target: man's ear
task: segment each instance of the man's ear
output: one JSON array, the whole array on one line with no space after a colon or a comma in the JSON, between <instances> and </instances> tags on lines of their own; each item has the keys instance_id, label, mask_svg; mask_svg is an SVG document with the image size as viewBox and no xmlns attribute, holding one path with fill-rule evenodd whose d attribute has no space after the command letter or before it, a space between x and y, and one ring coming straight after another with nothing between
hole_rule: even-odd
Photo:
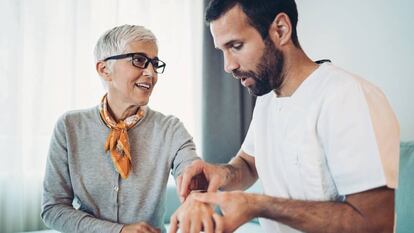
<instances>
[{"instance_id":1,"label":"man's ear","mask_svg":"<svg viewBox=\"0 0 414 233\"><path fill-rule=\"evenodd\" d=\"M109 68L108 67L106 62L102 61L98 61L96 64L96 68L97 72L104 80L105 81L111 81L110 72Z\"/></svg>"},{"instance_id":2,"label":"man's ear","mask_svg":"<svg viewBox=\"0 0 414 233\"><path fill-rule=\"evenodd\" d=\"M277 15L271 25L269 29L269 35L272 40L280 46L286 45L291 39L292 29L291 21L290 20L287 14L282 12Z\"/></svg>"}]
</instances>

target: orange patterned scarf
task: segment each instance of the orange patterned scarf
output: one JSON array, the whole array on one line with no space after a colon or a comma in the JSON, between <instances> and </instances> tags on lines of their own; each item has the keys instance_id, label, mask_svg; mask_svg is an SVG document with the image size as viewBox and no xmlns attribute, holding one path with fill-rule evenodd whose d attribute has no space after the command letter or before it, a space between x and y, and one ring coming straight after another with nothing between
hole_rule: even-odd
<instances>
[{"instance_id":1,"label":"orange patterned scarf","mask_svg":"<svg viewBox=\"0 0 414 233\"><path fill-rule=\"evenodd\" d=\"M101 117L107 126L111 130L107 138L104 148L105 148L105 152L110 151L110 155L116 169L123 179L127 179L131 166L131 159L130 148L127 130L135 126L144 115L144 110L141 108L139 108L136 114L132 116L128 117L124 120L120 120L118 123L114 120L112 116L108 110L108 105L107 96L106 93L102 100L100 106L100 113Z\"/></svg>"}]
</instances>

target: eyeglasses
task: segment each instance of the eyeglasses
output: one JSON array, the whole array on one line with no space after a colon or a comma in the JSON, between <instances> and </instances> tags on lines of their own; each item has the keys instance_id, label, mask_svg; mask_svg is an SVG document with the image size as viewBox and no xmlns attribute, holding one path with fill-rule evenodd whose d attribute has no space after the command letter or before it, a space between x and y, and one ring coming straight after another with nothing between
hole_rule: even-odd
<instances>
[{"instance_id":1,"label":"eyeglasses","mask_svg":"<svg viewBox=\"0 0 414 233\"><path fill-rule=\"evenodd\" d=\"M149 63L151 63L155 72L159 74L163 73L166 65L166 63L160 60L156 57L152 59L146 56L145 54L141 53L126 53L128 54L124 54L112 56L105 58L103 61L114 59L116 60L125 58L130 57L132 57L132 65L138 68L145 69L148 67Z\"/></svg>"}]
</instances>

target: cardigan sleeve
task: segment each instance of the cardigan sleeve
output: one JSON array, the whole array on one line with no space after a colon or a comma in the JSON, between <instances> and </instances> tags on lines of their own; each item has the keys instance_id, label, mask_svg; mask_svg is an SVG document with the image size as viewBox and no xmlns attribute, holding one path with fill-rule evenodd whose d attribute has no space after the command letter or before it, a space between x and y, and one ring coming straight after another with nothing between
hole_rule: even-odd
<instances>
[{"instance_id":1,"label":"cardigan sleeve","mask_svg":"<svg viewBox=\"0 0 414 233\"><path fill-rule=\"evenodd\" d=\"M55 127L51 141L47 159L46 170L43 185L43 195L41 216L45 224L49 227L62 232L71 232L69 233L80 232L113 233L117 233L121 231L123 226L122 224L115 223L96 218L88 213L75 209L72 204L74 196L68 164L68 152L67 129L65 125L65 116L62 116L59 120Z\"/></svg>"}]
</instances>

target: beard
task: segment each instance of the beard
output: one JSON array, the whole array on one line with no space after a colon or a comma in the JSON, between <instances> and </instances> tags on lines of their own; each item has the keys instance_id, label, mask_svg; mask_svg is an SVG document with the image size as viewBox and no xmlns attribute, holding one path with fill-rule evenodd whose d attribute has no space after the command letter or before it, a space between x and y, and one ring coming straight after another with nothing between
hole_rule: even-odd
<instances>
[{"instance_id":1,"label":"beard","mask_svg":"<svg viewBox=\"0 0 414 233\"><path fill-rule=\"evenodd\" d=\"M273 90L279 91L284 80L283 68L284 66L284 56L282 52L274 46L273 42L267 37L264 41L265 45L264 52L260 58L256 70L256 72L252 71L246 71L236 70L232 71L234 77L242 78L251 78L255 80L255 84L247 88L251 95L257 96L261 96L268 93Z\"/></svg>"}]
</instances>

